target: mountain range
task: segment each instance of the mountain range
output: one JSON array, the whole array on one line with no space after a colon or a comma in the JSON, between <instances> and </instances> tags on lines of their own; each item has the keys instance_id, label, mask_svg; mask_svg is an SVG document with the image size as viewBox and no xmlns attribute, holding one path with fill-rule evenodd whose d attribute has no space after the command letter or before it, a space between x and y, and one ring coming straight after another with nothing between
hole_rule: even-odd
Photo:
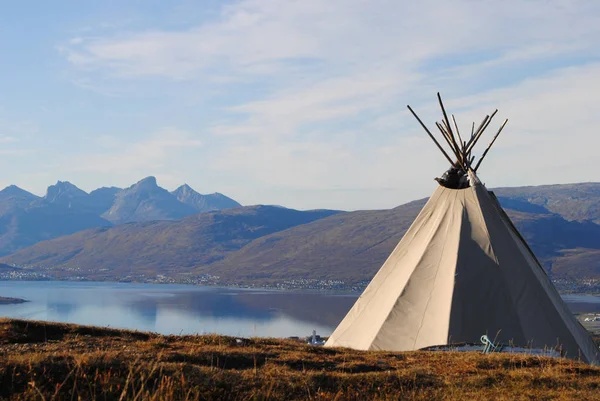
<instances>
[{"instance_id":1,"label":"mountain range","mask_svg":"<svg viewBox=\"0 0 600 401\"><path fill-rule=\"evenodd\" d=\"M503 207L510 207L516 203L520 203L522 206L529 205L537 210L545 210L551 213L555 213L570 221L581 221L590 220L600 225L600 183L581 183L577 184L568 184L502 188L493 189L503 203Z\"/></svg>"},{"instance_id":2,"label":"mountain range","mask_svg":"<svg viewBox=\"0 0 600 401\"><path fill-rule=\"evenodd\" d=\"M170 192L158 186L155 177L148 177L125 189L114 187L103 187L88 193L67 181L59 181L54 185L49 186L44 197L39 197L13 185L0 191L0 255L6 255L44 240L48 240L95 227L108 227L124 223L158 220L174 220L198 213L242 206L239 203L219 193L204 195L195 191L186 184Z\"/></svg>"},{"instance_id":3,"label":"mountain range","mask_svg":"<svg viewBox=\"0 0 600 401\"><path fill-rule=\"evenodd\" d=\"M151 197L157 201L148 203L143 186L156 192L155 181L146 179L117 194L110 210L120 217L112 222L139 220L111 227L99 227L39 243L0 259L1 263L50 268L57 272L77 272L81 275L98 279L112 279L129 275L213 275L228 283L263 283L297 279L341 280L351 283L369 280L404 234L426 201L422 199L387 210L344 212L326 210L302 211L272 206L255 206L205 212L175 220L178 215L186 213L180 206L168 210L165 191ZM589 278L600 279L600 182L537 187L501 188L494 191L505 209L545 267L554 278L576 279ZM173 197L186 206L198 205L196 197L189 188L181 187L172 193ZM143 221L142 217L147 209L163 221ZM102 215L106 218L111 214L106 212Z\"/></svg>"},{"instance_id":4,"label":"mountain range","mask_svg":"<svg viewBox=\"0 0 600 401\"><path fill-rule=\"evenodd\" d=\"M175 221L156 221L124 224L109 228L104 227L87 230L71 235L39 243L2 259L7 263L28 266L55 266L88 274L100 271L116 276L121 276L144 273L150 275L180 273L185 272L199 265L209 264L222 258L225 254L239 249L258 238L333 215L339 212L329 210L301 211L271 206L249 206L215 212L200 213Z\"/></svg>"}]
</instances>

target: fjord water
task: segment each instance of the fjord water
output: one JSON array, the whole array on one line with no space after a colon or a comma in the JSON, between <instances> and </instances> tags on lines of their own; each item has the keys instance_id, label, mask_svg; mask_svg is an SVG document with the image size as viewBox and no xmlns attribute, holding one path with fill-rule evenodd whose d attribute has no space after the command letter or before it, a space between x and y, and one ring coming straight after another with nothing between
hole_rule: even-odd
<instances>
[{"instance_id":1,"label":"fjord water","mask_svg":"<svg viewBox=\"0 0 600 401\"><path fill-rule=\"evenodd\" d=\"M31 301L22 304L0 305L0 317L9 317L114 327L156 332L163 334L191 334L216 333L237 336L289 337L309 335L313 330L322 335L329 335L355 301L359 294L310 291L284 291L206 287L182 285L123 283L24 281L0 281L0 296L22 298Z\"/></svg>"},{"instance_id":2,"label":"fjord water","mask_svg":"<svg viewBox=\"0 0 600 401\"><path fill-rule=\"evenodd\" d=\"M315 330L322 335L330 335L358 297L359 293L339 293L312 291L284 291L152 284L120 283L24 281L0 281L0 296L22 298L31 302L9 305L0 305L0 316L114 327L156 332L163 334L193 334L214 333L248 337L252 336L273 337L304 336ZM564 298L574 312L600 312L600 297L567 294Z\"/></svg>"}]
</instances>

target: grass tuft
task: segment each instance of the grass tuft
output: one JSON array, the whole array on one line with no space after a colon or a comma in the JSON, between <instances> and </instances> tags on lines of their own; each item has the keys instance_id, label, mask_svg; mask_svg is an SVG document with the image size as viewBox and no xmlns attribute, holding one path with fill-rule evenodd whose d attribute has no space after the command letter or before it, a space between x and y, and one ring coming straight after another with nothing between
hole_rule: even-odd
<instances>
[{"instance_id":1,"label":"grass tuft","mask_svg":"<svg viewBox=\"0 0 600 401\"><path fill-rule=\"evenodd\" d=\"M600 368L565 359L509 354L484 355L477 352L370 352L314 347L289 340L250 338L240 342L234 337L213 335L191 336L163 336L150 333L34 321L0 319L0 399L15 400L255 400L286 400L301 399L318 400L413 399L418 400L441 399L455 400L472 399L511 400L515 399L590 400L597 399L600 388Z\"/></svg>"}]
</instances>

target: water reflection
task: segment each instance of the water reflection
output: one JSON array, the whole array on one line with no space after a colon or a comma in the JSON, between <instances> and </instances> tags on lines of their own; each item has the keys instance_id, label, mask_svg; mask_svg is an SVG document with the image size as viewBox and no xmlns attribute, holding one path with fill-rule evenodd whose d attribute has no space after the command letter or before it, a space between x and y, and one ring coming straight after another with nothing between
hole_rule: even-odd
<instances>
[{"instance_id":1,"label":"water reflection","mask_svg":"<svg viewBox=\"0 0 600 401\"><path fill-rule=\"evenodd\" d=\"M329 335L345 315L357 298L358 294L346 294L257 290L244 290L208 287L120 283L23 282L0 282L0 296L25 298L32 302L12 305L0 305L0 316L126 328L170 334L217 333L240 336L261 336L282 337L308 335L314 328L322 335ZM573 312L600 312L600 298L576 295L564 297Z\"/></svg>"},{"instance_id":2,"label":"water reflection","mask_svg":"<svg viewBox=\"0 0 600 401\"><path fill-rule=\"evenodd\" d=\"M600 297L592 296L581 294L566 294L568 295L563 295L563 299L567 304L570 310L574 313L600 313Z\"/></svg>"},{"instance_id":3,"label":"water reflection","mask_svg":"<svg viewBox=\"0 0 600 401\"><path fill-rule=\"evenodd\" d=\"M171 285L104 283L38 282L0 282L0 295L25 298L32 301L24 304L0 306L0 316L67 322L153 331L166 334L218 333L243 336L266 336L283 337L295 335L308 335L314 328L322 335L329 335L356 299L357 294L343 294L269 291L263 290L247 290Z\"/></svg>"},{"instance_id":4,"label":"water reflection","mask_svg":"<svg viewBox=\"0 0 600 401\"><path fill-rule=\"evenodd\" d=\"M49 301L47 305L49 311L54 311L56 316L59 321L68 321L70 316L76 309L77 305L70 303Z\"/></svg>"}]
</instances>

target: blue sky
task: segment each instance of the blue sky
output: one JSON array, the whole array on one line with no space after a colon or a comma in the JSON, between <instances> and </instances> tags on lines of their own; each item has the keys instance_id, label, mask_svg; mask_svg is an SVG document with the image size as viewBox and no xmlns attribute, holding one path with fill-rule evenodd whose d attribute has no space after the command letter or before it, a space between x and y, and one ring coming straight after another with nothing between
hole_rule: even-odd
<instances>
[{"instance_id":1,"label":"blue sky","mask_svg":"<svg viewBox=\"0 0 600 401\"><path fill-rule=\"evenodd\" d=\"M468 0L411 2L395 0L305 0L189 1L167 2L147 1L35 1L5 2L0 13L0 163L0 185L14 184L40 195L56 180L67 180L88 191L101 186L128 186L146 176L155 175L160 185L171 190L186 182L201 193L222 192L245 204L277 204L303 209L315 208L358 209L386 208L429 195L436 185L432 178L445 171L447 163L406 110L410 103L432 129L440 116L434 95L439 90L464 131L498 107L499 113L480 145L482 149L505 117L510 122L480 169L479 176L489 187L599 181L600 65L600 3L589 1L480 1Z\"/></svg>"}]
</instances>

